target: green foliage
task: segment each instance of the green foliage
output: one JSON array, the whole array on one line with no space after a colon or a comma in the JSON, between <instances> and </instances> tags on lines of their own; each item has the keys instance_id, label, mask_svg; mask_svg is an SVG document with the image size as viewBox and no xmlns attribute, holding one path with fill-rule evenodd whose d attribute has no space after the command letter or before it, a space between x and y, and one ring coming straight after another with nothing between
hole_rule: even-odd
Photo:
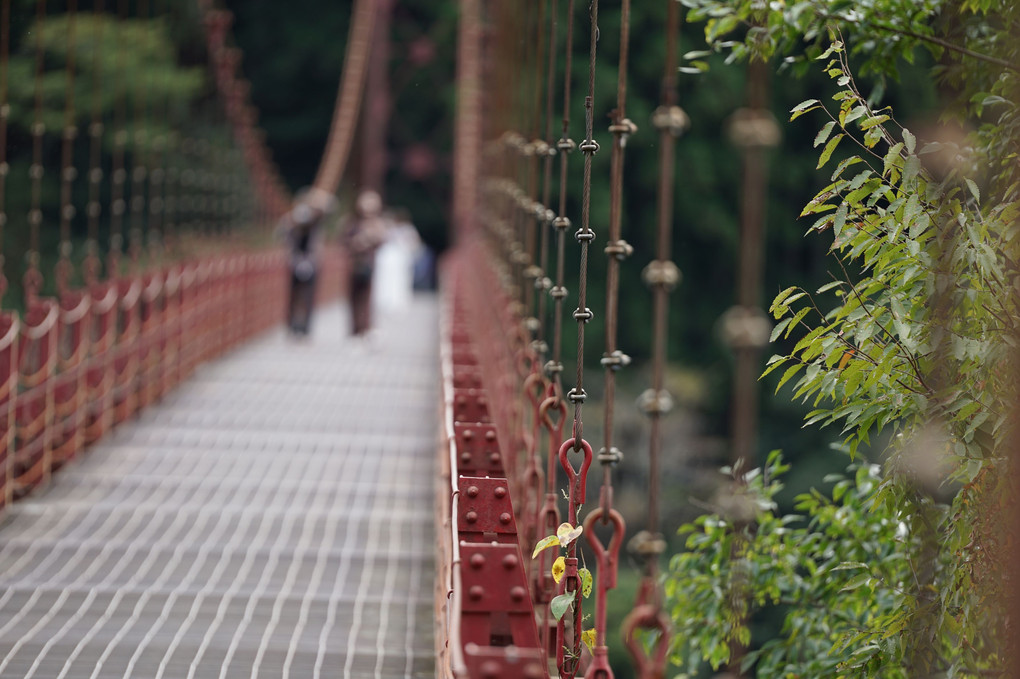
<instances>
[{"instance_id":1,"label":"green foliage","mask_svg":"<svg viewBox=\"0 0 1020 679\"><path fill-rule=\"evenodd\" d=\"M730 660L734 641L746 646L752 640L747 616L776 607L783 612L782 635L745 656L744 668L754 665L761 677L908 677L898 666L904 653L896 638L908 621L909 597L902 584L912 576L907 547L917 542L911 530L911 517L881 501L882 473L879 465L859 463L849 466L848 476L827 479L836 482L829 495L814 491L797 497L797 514L779 515L774 497L782 487L780 477L788 468L774 451L765 466L736 479L740 500L754 509L754 522L737 522L720 513L705 515L682 528L688 550L673 557L665 585L680 643L674 647L673 660L693 676L703 660L717 670Z\"/></svg>"},{"instance_id":2,"label":"green foliage","mask_svg":"<svg viewBox=\"0 0 1020 679\"><path fill-rule=\"evenodd\" d=\"M124 98L126 127L130 139L152 145L160 137L167 137L168 124L186 119L192 102L200 93L204 83L204 74L201 68L180 68L176 62L176 50L172 42L168 24L161 20L125 20L83 13L74 19L74 46L73 125L80 127L87 125L95 108L101 116L110 115L116 109L118 98ZM67 100L67 63L71 46L68 16L55 15L33 24L19 54L12 55L10 62L10 88L11 124L27 131L35 121L35 99L38 86L42 107L41 118L48 131L55 132L65 127ZM44 67L40 77L36 78L36 60L37 40L44 54ZM112 147L113 135L105 135L106 146Z\"/></svg>"},{"instance_id":3,"label":"green foliage","mask_svg":"<svg viewBox=\"0 0 1020 679\"><path fill-rule=\"evenodd\" d=\"M930 145L920 148L908 129L892 130L891 110L874 111L851 84L836 95L838 110L830 111L817 101L794 110L793 118L813 110L823 111L830 117L815 141L820 145L834 128L840 130L823 149L818 166L826 166L839 139L856 144L859 155L851 155L837 164L829 184L803 209L802 216L817 217L809 229L814 232L832 231L834 253L843 275L814 293L788 287L775 298L770 309L777 321L772 340L804 331L790 353L772 358L766 373L784 369L779 387L796 377L794 397L813 403L807 423L841 423L852 453L874 433L888 426L909 430L934 416L946 421L954 441L952 454L963 459L983 459L993 452L993 441L981 435L985 427L998 431L1010 410L1004 386L1015 302L1006 281L1003 255L1018 206L1001 204L982 212L976 183L955 170L938 182L922 168L921 155L931 151ZM827 70L837 81L850 75L838 42L832 48L841 58L830 61ZM824 312L816 298L833 292L838 304Z\"/></svg>"},{"instance_id":4,"label":"green foliage","mask_svg":"<svg viewBox=\"0 0 1020 679\"><path fill-rule=\"evenodd\" d=\"M1004 540L997 518L1010 506L1003 485L1011 461L1003 439L1016 401L1010 361L1016 342L1017 174L1015 150L1018 48L1003 26L1016 25L1017 8L994 0L962 3L812 2L753 4L694 0L695 15L707 18L706 38L732 58L793 52L787 63L818 63L839 89L830 100L810 99L794 107L790 117L825 116L813 141L830 182L802 209L811 233L831 236L830 252L838 268L831 283L813 291L796 286L781 291L769 308L777 320L772 339L784 350L770 360L766 373L780 374L777 389L789 384L794 398L810 404L806 425L838 426L851 456L863 445L888 441L886 472L858 470L854 487L837 484L830 499L817 493L799 498L807 528L764 509L748 524L709 515L688 528L688 553L675 557L670 589L678 624L690 626L693 637L675 650L692 669L703 659L717 667L729 659L733 642L750 643L747 617L767 606L791 606L781 635L744 657L763 676L983 676L999 672L1002 648L996 636L1005 627ZM960 95L949 114L981 116L966 143L921 139L897 122L890 107L879 107L857 89L857 72L894 75L894 59L911 59L923 45L944 59L936 73L958 84ZM748 478L746 495L760 506L771 502L777 487ZM698 634L692 611L700 607L715 630ZM747 30L739 42L721 40L743 23ZM939 34L934 16L960 22ZM780 471L773 457L767 476Z\"/></svg>"}]
</instances>

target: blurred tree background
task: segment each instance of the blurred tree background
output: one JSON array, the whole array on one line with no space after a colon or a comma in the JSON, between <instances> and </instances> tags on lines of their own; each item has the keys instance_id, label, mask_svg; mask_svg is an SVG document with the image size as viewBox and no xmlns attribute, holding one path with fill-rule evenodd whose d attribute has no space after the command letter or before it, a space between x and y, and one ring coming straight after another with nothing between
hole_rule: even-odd
<instances>
[{"instance_id":1,"label":"blurred tree background","mask_svg":"<svg viewBox=\"0 0 1020 679\"><path fill-rule=\"evenodd\" d=\"M728 457L727 439L733 362L717 331L718 318L734 303L741 194L741 152L726 136L730 116L745 103L745 67L712 55L707 72L680 76L679 101L692 123L678 144L673 256L684 278L671 297L668 386L680 406L667 420L663 521L673 550L680 546L672 531L701 512L723 480L717 469ZM313 0L233 0L227 3L236 16L235 38L246 54L244 68L277 161L294 190L309 183L316 169L330 118L346 40L349 2L326 10ZM620 374L617 440L626 457L619 471L618 502L636 532L640 527L647 485L645 420L631 404L649 382L645 363L651 348L651 295L641 281L641 269L653 258L658 139L649 119L658 102L663 60L666 1L632 5L628 115L640 128L627 142L622 235L636 250L621 268L620 348L635 358L635 366ZM393 119L389 135L387 203L408 207L426 242L440 250L447 247L455 74L456 3L451 0L402 0L396 3L392 36ZM769 157L763 308L779 290L796 284L812 290L828 282L835 266L822 239L808 239L798 213L828 179L815 169L814 128L786 124L791 107L809 97L823 99L836 88L822 73L799 73L771 64L771 107L782 128L782 141ZM762 383L758 456L780 447L792 465L778 502L789 507L795 495L821 483L826 474L844 469L846 458L827 449L838 433L801 429L806 408L790 401L789 390L773 395L779 375L770 375ZM597 245L605 237L609 202L609 112L614 106L620 13L611 5L602 7L595 106L596 136L605 152L594 156L592 212ZM903 63L898 83L864 82L908 124L934 117L939 96L925 64ZM589 432L599 432L604 257L594 256L589 264L590 291L595 318L588 328L588 388L593 406L585 409ZM586 2L577 4L571 138L582 137L588 43ZM610 598L610 619L619 621L630 607L637 571L623 567L619 591ZM680 53L705 49L704 25L683 25ZM580 161L570 166L573 192L568 198L568 217L580 215ZM577 249L568 245L567 282L569 308L576 293ZM618 646L611 652L618 679L631 676ZM572 347L574 323L565 323L564 343ZM764 629L778 629L778 618L755 621ZM356 188L358 158L348 172Z\"/></svg>"},{"instance_id":2,"label":"blurred tree background","mask_svg":"<svg viewBox=\"0 0 1020 679\"><path fill-rule=\"evenodd\" d=\"M682 497L705 482L725 456L732 360L716 333L718 318L735 300L741 156L727 136L728 119L745 101L745 68L713 56L707 73L680 76L680 101L692 124L679 143L673 256L683 274L683 282L671 297L670 331L671 389L684 407L698 414L693 422L680 413L674 423L669 489ZM313 0L233 0L225 4L235 13L234 37L245 53L244 69L276 159L292 190L308 184L314 176L329 125L347 37L350 2L325 9ZM389 204L408 207L425 241L440 251L447 246L455 73L456 3L452 1L400 0L394 10L390 72L394 91L386 192ZM635 396L648 384L641 362L649 355L651 295L641 282L640 271L653 255L658 142L649 118L658 101L664 49L665 2L637 3L633 6L628 115L641 129L628 141L623 229L636 254L622 265L621 348L640 364L620 377ZM783 124L783 140L770 157L763 305L789 284L815 288L829 281L825 243L803 237L805 226L797 218L801 208L823 185L812 146L813 129ZM785 397L772 398L768 380L764 383L759 452L783 447L791 460L825 449L829 437L801 431L802 411ZM608 148L608 112L614 107L619 12L603 7L595 105L597 138ZM925 65L902 64L901 81L884 97L907 122L932 115L937 94ZM809 96L820 98L833 87L823 75L796 76L780 68L772 77L772 110L784 122L791 107ZM604 239L608 212L609 152L595 155L592 213L595 232ZM641 475L628 470L641 460L643 422L636 415L621 424L621 447L629 454L624 477L643 486ZM820 456L818 467L794 464L788 483L796 491L845 463ZM572 116L574 139L581 137L586 59L575 58ZM589 361L597 374L602 337L601 314L595 305L596 316L589 329ZM575 20L575 55L587 55L587 14L580 5ZM683 26L680 51L704 49L703 26ZM593 257L590 268L594 300L602 300L604 257ZM668 526L690 516L694 509L684 500L674 505ZM348 195L357 188L357 156L348 169ZM579 190L568 197L568 216L579 215ZM568 248L568 289L576 264L576 248ZM580 187L581 162L571 163L572 186ZM570 346L574 324L565 324L565 342Z\"/></svg>"}]
</instances>

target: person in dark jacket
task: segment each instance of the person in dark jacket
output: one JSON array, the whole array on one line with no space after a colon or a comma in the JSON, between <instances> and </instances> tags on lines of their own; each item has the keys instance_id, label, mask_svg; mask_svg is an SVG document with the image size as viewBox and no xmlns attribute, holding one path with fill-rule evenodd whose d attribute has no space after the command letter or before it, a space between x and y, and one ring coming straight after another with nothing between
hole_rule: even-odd
<instances>
[{"instance_id":1,"label":"person in dark jacket","mask_svg":"<svg viewBox=\"0 0 1020 679\"><path fill-rule=\"evenodd\" d=\"M320 225L323 214L321 210L306 201L299 201L285 217L281 225L291 253L291 296L287 314L288 324L295 335L307 335L311 329L312 311L315 305L315 282L318 275L318 251L320 236Z\"/></svg>"},{"instance_id":2,"label":"person in dark jacket","mask_svg":"<svg viewBox=\"0 0 1020 679\"><path fill-rule=\"evenodd\" d=\"M382 216L382 202L379 194L373 191L365 191L359 195L355 205L355 213L346 226L342 237L350 258L350 274L349 285L352 320L352 334L356 336L364 335L371 327L371 294L376 252L386 239L386 226Z\"/></svg>"}]
</instances>

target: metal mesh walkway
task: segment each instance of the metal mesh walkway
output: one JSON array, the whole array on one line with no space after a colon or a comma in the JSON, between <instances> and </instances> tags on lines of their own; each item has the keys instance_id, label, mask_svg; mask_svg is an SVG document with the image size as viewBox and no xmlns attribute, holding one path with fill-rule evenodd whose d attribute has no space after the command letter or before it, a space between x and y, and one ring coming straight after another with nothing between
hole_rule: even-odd
<instances>
[{"instance_id":1,"label":"metal mesh walkway","mask_svg":"<svg viewBox=\"0 0 1020 679\"><path fill-rule=\"evenodd\" d=\"M432 608L432 503L437 386L435 300L419 298L405 315L383 322L379 335L367 343L345 338L346 317L338 306L317 315L312 339L301 343L276 332L199 371L194 379L59 473L50 488L12 506L0 531L0 677L78 678L391 677L433 677Z\"/></svg>"}]
</instances>

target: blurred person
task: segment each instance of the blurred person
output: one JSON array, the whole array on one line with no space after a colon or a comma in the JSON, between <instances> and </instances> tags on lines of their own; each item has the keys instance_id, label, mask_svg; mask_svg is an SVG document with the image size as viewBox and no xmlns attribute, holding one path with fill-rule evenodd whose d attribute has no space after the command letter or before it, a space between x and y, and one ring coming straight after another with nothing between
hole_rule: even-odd
<instances>
[{"instance_id":1,"label":"blurred person","mask_svg":"<svg viewBox=\"0 0 1020 679\"><path fill-rule=\"evenodd\" d=\"M284 217L281 227L290 252L290 262L291 282L287 317L290 330L294 335L307 335L310 330L311 318L314 302L316 282L318 271L318 244L320 231L319 226L322 216L315 208L304 202L298 202Z\"/></svg>"},{"instance_id":2,"label":"blurred person","mask_svg":"<svg viewBox=\"0 0 1020 679\"><path fill-rule=\"evenodd\" d=\"M300 191L293 207L282 219L278 229L280 236L287 242L290 253L291 282L288 309L288 326L293 334L307 336L310 330L319 265L318 257L322 239L322 224L325 217L335 209L335 197L319 189L312 188Z\"/></svg>"},{"instance_id":3,"label":"blurred person","mask_svg":"<svg viewBox=\"0 0 1020 679\"><path fill-rule=\"evenodd\" d=\"M411 222L409 212L403 208L394 210L385 220L386 226L386 238L376 254L376 262L374 274L373 311L381 313L390 313L406 310L411 304L413 293L413 281L415 261L422 247L422 241L417 231Z\"/></svg>"},{"instance_id":4,"label":"blurred person","mask_svg":"<svg viewBox=\"0 0 1020 679\"><path fill-rule=\"evenodd\" d=\"M354 214L345 226L342 237L350 258L349 285L352 320L352 334L356 336L364 335L371 328L371 306L372 284L377 251L386 239L386 226L382 216L382 200L378 193L371 191L363 191L356 200Z\"/></svg>"}]
</instances>

